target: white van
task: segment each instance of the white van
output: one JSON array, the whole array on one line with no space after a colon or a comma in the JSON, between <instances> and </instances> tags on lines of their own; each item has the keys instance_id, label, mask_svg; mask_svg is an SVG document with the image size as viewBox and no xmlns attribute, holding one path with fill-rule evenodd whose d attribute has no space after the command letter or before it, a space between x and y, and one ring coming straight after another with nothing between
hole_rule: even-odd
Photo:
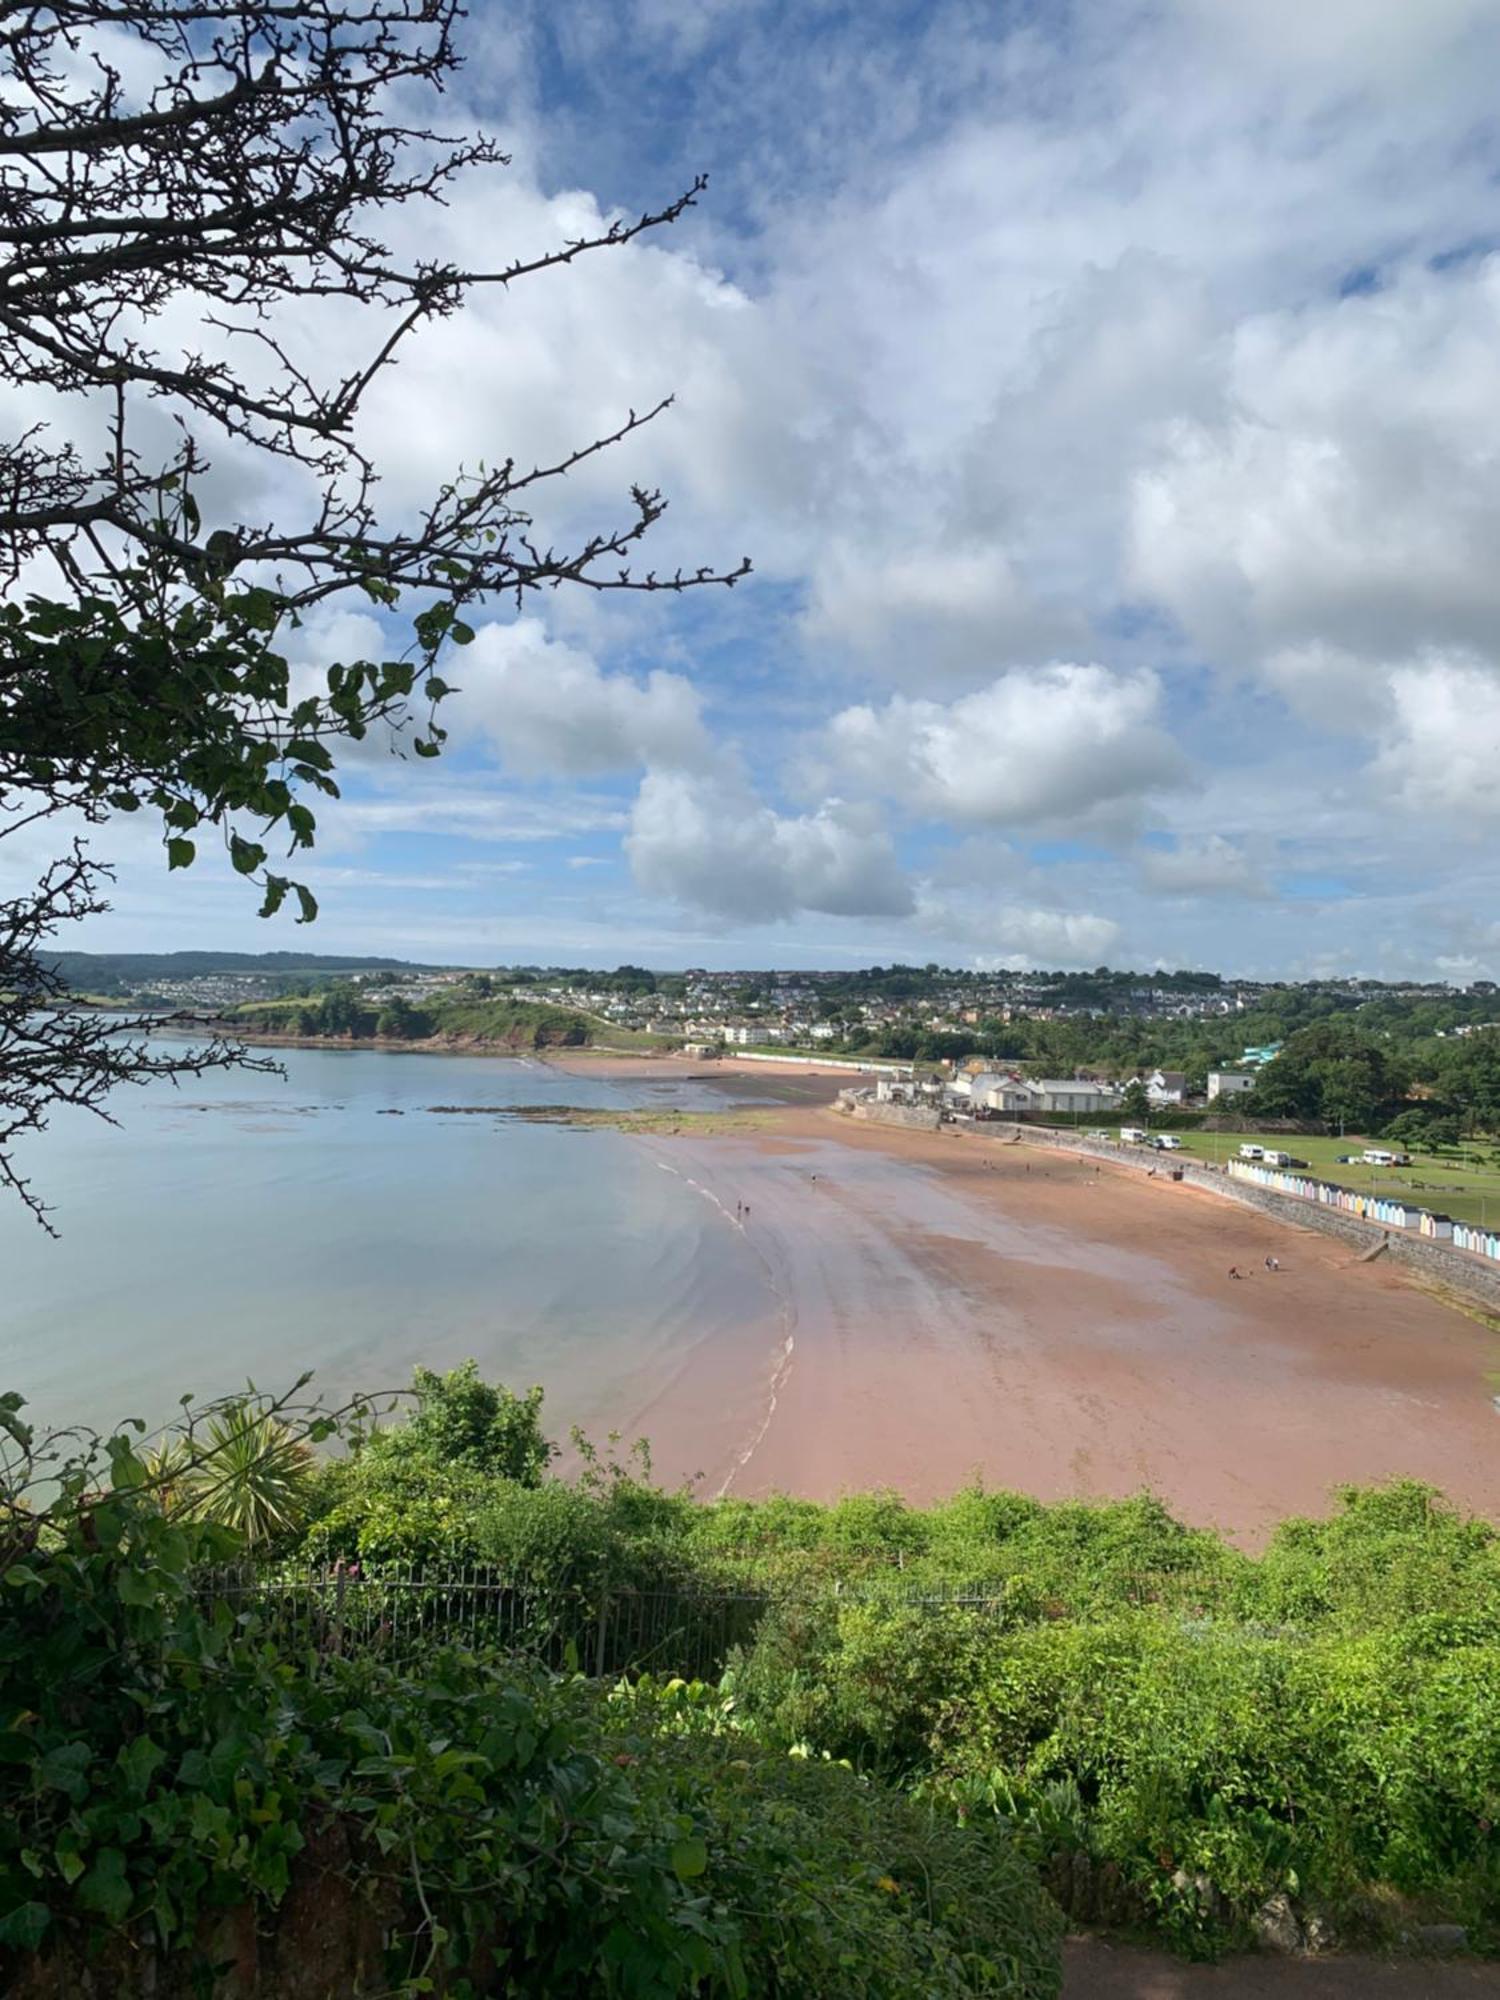
<instances>
[{"instance_id":1,"label":"white van","mask_svg":"<svg viewBox=\"0 0 1500 2000\"><path fill-rule=\"evenodd\" d=\"M1409 1155L1403 1152L1381 1148L1366 1148L1360 1157L1362 1163L1375 1166L1409 1165Z\"/></svg>"},{"instance_id":2,"label":"white van","mask_svg":"<svg viewBox=\"0 0 1500 2000\"><path fill-rule=\"evenodd\" d=\"M1263 1163L1275 1167L1282 1168L1292 1165L1292 1156L1287 1152L1276 1149L1262 1149L1261 1158Z\"/></svg>"},{"instance_id":3,"label":"white van","mask_svg":"<svg viewBox=\"0 0 1500 2000\"><path fill-rule=\"evenodd\" d=\"M1132 1126L1121 1126L1120 1131L1120 1140L1125 1143L1145 1143L1149 1136L1146 1129Z\"/></svg>"},{"instance_id":4,"label":"white van","mask_svg":"<svg viewBox=\"0 0 1500 2000\"><path fill-rule=\"evenodd\" d=\"M1178 1137L1170 1135L1159 1135L1154 1140L1155 1147L1160 1150L1174 1151L1182 1149L1182 1141Z\"/></svg>"},{"instance_id":5,"label":"white van","mask_svg":"<svg viewBox=\"0 0 1500 2000\"><path fill-rule=\"evenodd\" d=\"M1258 1161L1264 1157L1264 1150L1260 1145L1252 1143L1242 1143L1238 1149L1239 1155L1242 1159Z\"/></svg>"}]
</instances>

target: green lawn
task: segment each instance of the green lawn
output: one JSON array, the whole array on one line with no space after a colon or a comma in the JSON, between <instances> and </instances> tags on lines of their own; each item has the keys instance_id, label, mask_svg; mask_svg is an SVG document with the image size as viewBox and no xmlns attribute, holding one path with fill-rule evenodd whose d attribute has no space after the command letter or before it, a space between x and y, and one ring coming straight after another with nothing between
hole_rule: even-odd
<instances>
[{"instance_id":1,"label":"green lawn","mask_svg":"<svg viewBox=\"0 0 1500 2000\"><path fill-rule=\"evenodd\" d=\"M1377 1167L1339 1163L1339 1154L1359 1154L1366 1146L1389 1143L1351 1135L1341 1138L1250 1132L1185 1132L1181 1134L1185 1154L1220 1164L1236 1157L1241 1143L1253 1142L1276 1148L1308 1162L1308 1170L1315 1176L1353 1189L1409 1196L1417 1205L1483 1225L1500 1223L1500 1142L1479 1139L1440 1155L1413 1150L1410 1167Z\"/></svg>"}]
</instances>

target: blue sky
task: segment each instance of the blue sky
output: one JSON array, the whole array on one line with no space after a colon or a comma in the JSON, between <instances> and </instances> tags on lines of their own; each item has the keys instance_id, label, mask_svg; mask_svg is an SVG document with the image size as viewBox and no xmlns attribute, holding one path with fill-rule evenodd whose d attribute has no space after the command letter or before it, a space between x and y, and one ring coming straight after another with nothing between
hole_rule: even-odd
<instances>
[{"instance_id":1,"label":"blue sky","mask_svg":"<svg viewBox=\"0 0 1500 2000\"><path fill-rule=\"evenodd\" d=\"M670 390L677 405L644 435L577 476L545 521L561 535L614 517L632 479L662 485L673 503L650 552L658 567L753 558L756 576L732 593L493 606L453 668L452 751L434 767L364 747L308 870L324 910L313 931L258 923L243 886L210 865L170 881L147 828L123 824L97 844L119 867L114 911L74 941L99 948L359 949L476 963L835 964L897 958L964 964L1201 964L1263 975L1496 976L1500 965L1500 257L1499 7L1494 0L1085 0L1054 6L772 4L774 0L568 0L473 11L466 113L503 131L515 162L423 226L487 262L666 199L701 168L710 194L675 230L489 300L435 331L371 401L365 428L396 514L467 459L531 455L587 439ZM298 641L306 671L382 643L374 621L350 611L311 622Z\"/></svg>"}]
</instances>

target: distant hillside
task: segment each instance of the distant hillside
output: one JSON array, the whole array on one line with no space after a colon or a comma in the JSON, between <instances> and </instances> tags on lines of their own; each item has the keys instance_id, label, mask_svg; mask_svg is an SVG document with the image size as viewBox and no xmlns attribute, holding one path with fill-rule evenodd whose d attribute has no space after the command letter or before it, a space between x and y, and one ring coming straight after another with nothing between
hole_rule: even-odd
<instances>
[{"instance_id":1,"label":"distant hillside","mask_svg":"<svg viewBox=\"0 0 1500 2000\"><path fill-rule=\"evenodd\" d=\"M532 1048L585 1045L591 1038L590 1023L578 1012L550 1005L463 995L436 995L417 1007L397 998L378 1007L363 1001L353 988L336 987L319 997L250 1003L235 1008L226 1018L230 1028L250 1034L286 1035L300 1039L368 1040L374 1038L403 1042L454 1041Z\"/></svg>"},{"instance_id":2,"label":"distant hillside","mask_svg":"<svg viewBox=\"0 0 1500 2000\"><path fill-rule=\"evenodd\" d=\"M111 954L63 951L54 954L52 960L72 990L85 993L131 992L163 980L183 980L225 973L248 973L268 976L361 971L426 971L440 969L391 957L330 955L287 951L257 953L182 951L169 953Z\"/></svg>"}]
</instances>

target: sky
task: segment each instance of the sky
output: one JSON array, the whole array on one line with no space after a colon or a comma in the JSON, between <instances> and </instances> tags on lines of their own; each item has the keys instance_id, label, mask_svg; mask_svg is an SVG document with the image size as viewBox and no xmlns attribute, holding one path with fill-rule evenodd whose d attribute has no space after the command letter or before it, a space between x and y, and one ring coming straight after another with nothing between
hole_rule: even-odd
<instances>
[{"instance_id":1,"label":"sky","mask_svg":"<svg viewBox=\"0 0 1500 2000\"><path fill-rule=\"evenodd\" d=\"M425 237L486 266L668 200L703 170L709 192L676 227L475 303L428 334L378 386L362 421L394 514L474 460L530 459L589 440L670 391L677 400L648 430L577 472L543 518L562 535L624 516L631 482L660 485L672 503L648 548L654 566L755 564L735 591L601 598L574 590L483 612L474 644L451 661L450 749L435 765L361 745L304 876L323 904L316 927L258 922L248 888L212 862L171 878L143 814L95 842L118 867L112 911L66 941L91 949L302 948L472 963L837 966L897 959L967 966L1190 965L1260 976L1500 977L1500 179L1500 0L1033 0L1033 4L804 0L484 0L468 22L469 61L447 116L501 132L513 159L422 220ZM306 672L384 643L373 615L345 606L296 635Z\"/></svg>"}]
</instances>

